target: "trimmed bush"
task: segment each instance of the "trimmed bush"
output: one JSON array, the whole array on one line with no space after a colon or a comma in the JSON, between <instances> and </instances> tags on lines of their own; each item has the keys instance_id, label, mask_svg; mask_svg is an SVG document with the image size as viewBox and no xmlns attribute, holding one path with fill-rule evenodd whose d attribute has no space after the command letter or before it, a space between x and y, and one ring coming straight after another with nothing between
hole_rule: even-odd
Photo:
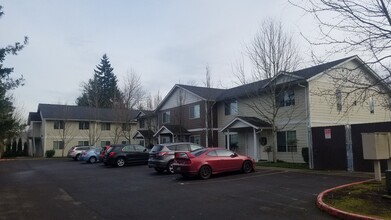
<instances>
[{"instance_id":1,"label":"trimmed bush","mask_svg":"<svg viewBox=\"0 0 391 220\"><path fill-rule=\"evenodd\" d=\"M55 150L47 150L45 153L46 157L49 158L53 157L55 153Z\"/></svg>"},{"instance_id":2,"label":"trimmed bush","mask_svg":"<svg viewBox=\"0 0 391 220\"><path fill-rule=\"evenodd\" d=\"M301 152L302 154L303 159L305 162L306 163L310 162L309 161L309 151L308 147L303 147Z\"/></svg>"}]
</instances>

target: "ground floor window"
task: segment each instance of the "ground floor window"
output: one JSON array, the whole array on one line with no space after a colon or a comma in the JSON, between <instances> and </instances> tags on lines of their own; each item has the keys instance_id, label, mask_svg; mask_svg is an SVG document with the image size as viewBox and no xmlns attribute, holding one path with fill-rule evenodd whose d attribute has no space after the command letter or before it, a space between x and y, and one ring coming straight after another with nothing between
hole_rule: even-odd
<instances>
[{"instance_id":1,"label":"ground floor window","mask_svg":"<svg viewBox=\"0 0 391 220\"><path fill-rule=\"evenodd\" d=\"M110 145L110 141L101 141L101 145L99 145L103 147L104 146L109 146Z\"/></svg>"},{"instance_id":2,"label":"ground floor window","mask_svg":"<svg viewBox=\"0 0 391 220\"><path fill-rule=\"evenodd\" d=\"M280 152L297 152L297 146L296 131L279 131L281 132L277 132L277 151Z\"/></svg>"},{"instance_id":3,"label":"ground floor window","mask_svg":"<svg viewBox=\"0 0 391 220\"><path fill-rule=\"evenodd\" d=\"M89 146L89 141L78 141L78 145L85 146Z\"/></svg>"},{"instance_id":4,"label":"ground floor window","mask_svg":"<svg viewBox=\"0 0 391 220\"><path fill-rule=\"evenodd\" d=\"M140 139L139 141L139 145L144 146L145 146L145 140L144 139Z\"/></svg>"},{"instance_id":5,"label":"ground floor window","mask_svg":"<svg viewBox=\"0 0 391 220\"><path fill-rule=\"evenodd\" d=\"M126 141L122 141L121 144L129 144L129 141L125 140Z\"/></svg>"},{"instance_id":6,"label":"ground floor window","mask_svg":"<svg viewBox=\"0 0 391 220\"><path fill-rule=\"evenodd\" d=\"M201 140L201 139L200 135L193 135L195 136L190 136L190 142L197 144L199 144L200 146Z\"/></svg>"},{"instance_id":7,"label":"ground floor window","mask_svg":"<svg viewBox=\"0 0 391 220\"><path fill-rule=\"evenodd\" d=\"M225 135L225 147L228 148L228 139L229 141L229 149L234 150L236 150L239 146L238 147L239 142L239 138L238 134L228 134L230 135Z\"/></svg>"},{"instance_id":8,"label":"ground floor window","mask_svg":"<svg viewBox=\"0 0 391 220\"><path fill-rule=\"evenodd\" d=\"M53 149L56 150L60 150L64 149L64 142L62 141L53 141Z\"/></svg>"},{"instance_id":9,"label":"ground floor window","mask_svg":"<svg viewBox=\"0 0 391 220\"><path fill-rule=\"evenodd\" d=\"M160 139L162 144L165 143L170 143L171 142L171 138L168 136L161 136Z\"/></svg>"}]
</instances>

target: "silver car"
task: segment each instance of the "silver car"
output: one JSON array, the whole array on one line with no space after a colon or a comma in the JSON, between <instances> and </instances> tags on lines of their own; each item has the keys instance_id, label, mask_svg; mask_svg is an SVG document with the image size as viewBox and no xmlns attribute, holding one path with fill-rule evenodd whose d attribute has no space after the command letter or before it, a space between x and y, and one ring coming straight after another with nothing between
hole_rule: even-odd
<instances>
[{"instance_id":1,"label":"silver car","mask_svg":"<svg viewBox=\"0 0 391 220\"><path fill-rule=\"evenodd\" d=\"M80 160L81 154L84 151L86 151L92 148L92 146L82 146L78 145L73 147L68 151L68 153L67 157L70 158L74 159L76 161Z\"/></svg>"}]
</instances>

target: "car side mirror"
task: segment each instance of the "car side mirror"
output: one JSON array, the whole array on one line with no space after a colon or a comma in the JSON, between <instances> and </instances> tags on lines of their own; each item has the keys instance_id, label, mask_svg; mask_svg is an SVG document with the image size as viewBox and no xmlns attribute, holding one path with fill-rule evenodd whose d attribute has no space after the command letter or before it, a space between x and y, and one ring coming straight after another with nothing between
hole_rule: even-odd
<instances>
[{"instance_id":1,"label":"car side mirror","mask_svg":"<svg viewBox=\"0 0 391 220\"><path fill-rule=\"evenodd\" d=\"M149 149L144 149L143 152L147 152L148 150Z\"/></svg>"},{"instance_id":2,"label":"car side mirror","mask_svg":"<svg viewBox=\"0 0 391 220\"><path fill-rule=\"evenodd\" d=\"M232 159L233 158L238 156L237 153L232 153L234 154L231 154Z\"/></svg>"}]
</instances>

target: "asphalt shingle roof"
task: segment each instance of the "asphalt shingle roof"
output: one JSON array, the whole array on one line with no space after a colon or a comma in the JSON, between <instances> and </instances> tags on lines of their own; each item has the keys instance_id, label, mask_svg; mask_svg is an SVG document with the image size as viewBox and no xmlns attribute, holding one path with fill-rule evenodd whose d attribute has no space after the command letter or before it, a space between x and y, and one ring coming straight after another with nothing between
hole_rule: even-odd
<instances>
[{"instance_id":1,"label":"asphalt shingle roof","mask_svg":"<svg viewBox=\"0 0 391 220\"><path fill-rule=\"evenodd\" d=\"M98 108L89 107L83 106L65 105L45 104L39 104L37 113L41 114L43 118L48 119L74 120L96 120L106 122L125 121L129 121L134 119L139 111L134 110L120 109Z\"/></svg>"},{"instance_id":2,"label":"asphalt shingle roof","mask_svg":"<svg viewBox=\"0 0 391 220\"><path fill-rule=\"evenodd\" d=\"M257 127L271 127L271 124L260 119L256 117L249 117L239 116L237 117Z\"/></svg>"},{"instance_id":3,"label":"asphalt shingle roof","mask_svg":"<svg viewBox=\"0 0 391 220\"><path fill-rule=\"evenodd\" d=\"M254 92L259 91L268 83L269 83L271 79L265 79L236 87L229 89L228 89L222 93L217 98L218 101L240 97L248 94ZM348 57L341 59L318 65L307 68L292 72L288 72L288 74L295 75L305 80L309 79L317 75L318 74L334 67L354 57L355 56L350 56L352 57Z\"/></svg>"},{"instance_id":4,"label":"asphalt shingle roof","mask_svg":"<svg viewBox=\"0 0 391 220\"><path fill-rule=\"evenodd\" d=\"M191 92L196 94L201 97L207 100L214 100L221 94L227 90L224 89L212 88L193 86L187 85L177 84L177 86L181 87Z\"/></svg>"}]
</instances>

